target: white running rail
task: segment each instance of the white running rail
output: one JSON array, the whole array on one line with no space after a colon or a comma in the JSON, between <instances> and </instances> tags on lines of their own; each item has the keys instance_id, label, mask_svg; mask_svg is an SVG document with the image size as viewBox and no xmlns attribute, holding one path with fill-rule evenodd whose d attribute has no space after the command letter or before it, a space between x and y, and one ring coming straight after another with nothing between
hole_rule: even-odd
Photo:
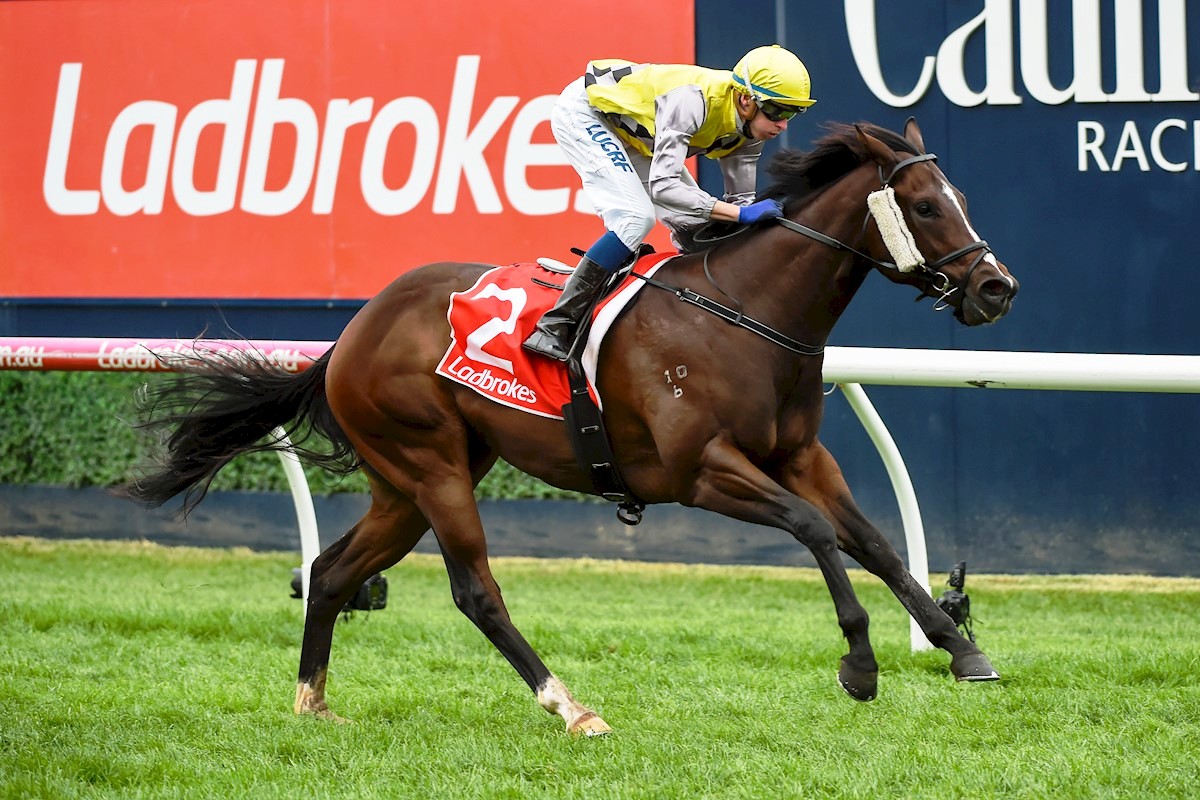
<instances>
[{"instance_id":1,"label":"white running rail","mask_svg":"<svg viewBox=\"0 0 1200 800\"><path fill-rule=\"evenodd\" d=\"M909 569L915 579L929 591L929 573L923 523L912 482L896 444L860 384L937 387L1136 392L1200 393L1200 356L1051 353L1000 351L960 351L850 347L827 347L823 372L826 382L839 385L877 449L888 472L900 510L908 553ZM43 338L0 338L0 369L35 370L148 371L163 369L152 352L184 354L196 344L188 340ZM309 570L320 549L315 514L308 484L293 452L280 452L297 511L303 563L303 594L307 602ZM201 349L255 350L289 369L301 370L327 350L333 342L264 342L221 341L204 343ZM912 649L920 650L932 647L914 621L910 624Z\"/></svg>"}]
</instances>

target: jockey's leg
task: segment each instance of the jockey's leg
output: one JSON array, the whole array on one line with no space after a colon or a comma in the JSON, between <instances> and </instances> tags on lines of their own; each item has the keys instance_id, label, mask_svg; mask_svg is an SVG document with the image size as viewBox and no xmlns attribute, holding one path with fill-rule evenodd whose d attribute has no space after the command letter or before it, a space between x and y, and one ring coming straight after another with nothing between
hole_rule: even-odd
<instances>
[{"instance_id":1,"label":"jockey's leg","mask_svg":"<svg viewBox=\"0 0 1200 800\"><path fill-rule=\"evenodd\" d=\"M629 258L630 252L615 234L608 232L588 250L570 276L556 304L541 317L534 331L522 345L527 349L560 361L566 361L576 327L611 274Z\"/></svg>"},{"instance_id":2,"label":"jockey's leg","mask_svg":"<svg viewBox=\"0 0 1200 800\"><path fill-rule=\"evenodd\" d=\"M568 281L558 302L540 320L535 331L524 342L524 348L565 362L578 324L609 276L631 258L655 224L655 209L629 152L606 118L589 103L582 77L563 90L551 113L551 130L568 161L580 176L583 194L603 221L607 231L587 251Z\"/></svg>"}]
</instances>

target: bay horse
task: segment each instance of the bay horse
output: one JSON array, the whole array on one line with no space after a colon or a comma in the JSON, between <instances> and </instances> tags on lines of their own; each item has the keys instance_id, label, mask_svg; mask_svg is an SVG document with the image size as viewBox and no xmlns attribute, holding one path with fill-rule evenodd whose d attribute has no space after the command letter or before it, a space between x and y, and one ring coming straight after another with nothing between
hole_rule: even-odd
<instances>
[{"instance_id":1,"label":"bay horse","mask_svg":"<svg viewBox=\"0 0 1200 800\"><path fill-rule=\"evenodd\" d=\"M823 410L821 346L871 271L935 298L966 326L993 322L1008 312L1019 285L968 222L965 200L927 153L914 119L902 135L866 123L833 126L808 154L784 150L771 163L774 183L765 194L784 201L785 218L669 261L655 277L671 287L738 297L747 314L778 335L775 342L647 285L614 324L601 351L596 374L611 444L627 487L646 504L675 502L783 530L810 549L827 583L848 648L838 667L839 683L851 697L865 702L877 696L877 664L868 633L868 617L850 583L839 549L885 582L933 644L949 652L952 676L967 681L999 679L987 656L963 636L906 569L893 547L857 508L837 463L817 437ZM611 729L550 671L511 621L492 573L473 489L499 458L553 486L592 494L562 422L515 411L434 373L447 345L449 295L469 289L490 265L437 262L405 273L362 307L331 350L297 376L261 362L216 357L159 386L142 399L142 426L162 435L165 449L159 465L116 491L153 507L185 492L184 513L200 501L216 472L238 454L279 448L269 432L282 425L299 445L307 434L330 440L333 448L300 447L309 459L340 470L365 469L372 502L366 515L313 562L294 711L335 719L324 690L337 615L366 578L399 562L432 527L443 556L455 604L515 668L547 711L561 715L569 732L595 736ZM902 271L894 263L897 234L934 261ZM896 220L885 226L867 200L890 187ZM662 374L686 364L686 391L679 395Z\"/></svg>"}]
</instances>

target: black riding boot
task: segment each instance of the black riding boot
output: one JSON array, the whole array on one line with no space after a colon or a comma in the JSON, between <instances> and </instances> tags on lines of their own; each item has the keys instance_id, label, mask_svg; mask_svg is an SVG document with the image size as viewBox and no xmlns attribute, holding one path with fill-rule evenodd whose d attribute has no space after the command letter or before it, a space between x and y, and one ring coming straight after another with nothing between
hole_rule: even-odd
<instances>
[{"instance_id":1,"label":"black riding boot","mask_svg":"<svg viewBox=\"0 0 1200 800\"><path fill-rule=\"evenodd\" d=\"M595 295L604 285L611 273L585 255L571 274L556 304L540 318L534 331L523 343L524 348L559 361L566 361L575 331L582 317L590 306Z\"/></svg>"}]
</instances>

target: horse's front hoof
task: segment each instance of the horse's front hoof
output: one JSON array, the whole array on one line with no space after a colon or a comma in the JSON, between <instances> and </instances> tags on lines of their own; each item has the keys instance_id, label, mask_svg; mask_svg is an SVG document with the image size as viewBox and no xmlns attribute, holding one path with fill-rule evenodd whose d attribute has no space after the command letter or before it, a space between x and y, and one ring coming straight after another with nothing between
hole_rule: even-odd
<instances>
[{"instance_id":1,"label":"horse's front hoof","mask_svg":"<svg viewBox=\"0 0 1200 800\"><path fill-rule=\"evenodd\" d=\"M878 673L877 669L863 670L852 665L843 657L838 673L838 681L843 690L854 699L863 702L869 702L877 697L877 685Z\"/></svg>"},{"instance_id":2,"label":"horse's front hoof","mask_svg":"<svg viewBox=\"0 0 1200 800\"><path fill-rule=\"evenodd\" d=\"M609 735L612 731L609 725L602 720L599 715L594 712L589 712L574 720L568 727L569 734L591 737Z\"/></svg>"},{"instance_id":3,"label":"horse's front hoof","mask_svg":"<svg viewBox=\"0 0 1200 800\"><path fill-rule=\"evenodd\" d=\"M953 657L951 664L951 671L957 681L967 681L974 682L999 680L1000 676L986 656L982 652Z\"/></svg>"}]
</instances>

